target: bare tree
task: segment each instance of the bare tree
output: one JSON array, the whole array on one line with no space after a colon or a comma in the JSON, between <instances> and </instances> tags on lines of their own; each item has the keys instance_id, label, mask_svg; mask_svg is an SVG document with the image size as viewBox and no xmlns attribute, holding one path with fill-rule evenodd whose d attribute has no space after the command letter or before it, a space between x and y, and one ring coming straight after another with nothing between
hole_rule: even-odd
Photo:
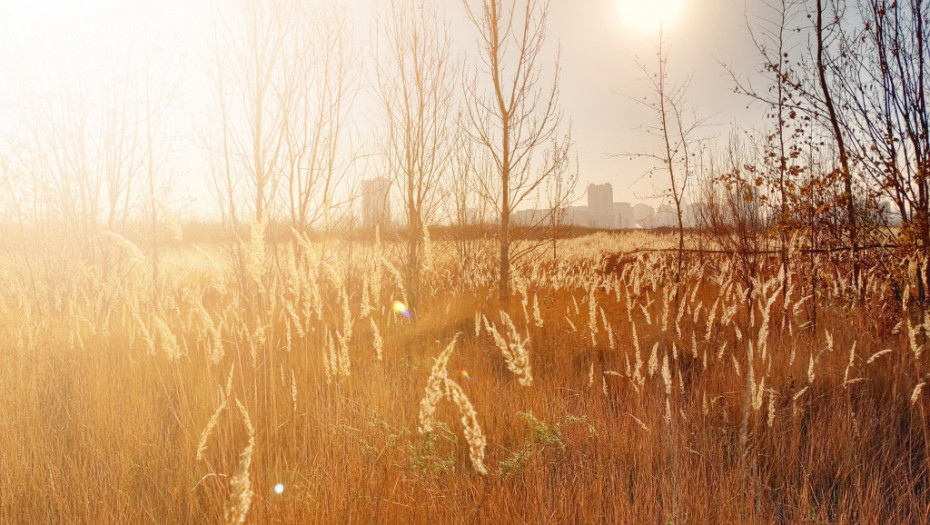
<instances>
[{"instance_id":1,"label":"bare tree","mask_svg":"<svg viewBox=\"0 0 930 525\"><path fill-rule=\"evenodd\" d=\"M822 0L815 0L815 19L814 34L816 42L816 64L817 76L822 98L822 105L826 111L838 152L844 190L843 197L843 204L847 213L846 224L849 234L849 240L854 272L854 282L858 287L859 279L858 228L852 191L852 176L845 139L830 83L828 79L828 70L826 52L826 41L829 36L823 20L824 10Z\"/></svg>"},{"instance_id":2,"label":"bare tree","mask_svg":"<svg viewBox=\"0 0 930 525\"><path fill-rule=\"evenodd\" d=\"M824 5L818 0L815 9L818 55L817 68L822 94L817 101L820 108L829 107L826 94L831 94L833 112L826 111L831 128L844 140L840 155L841 169L858 168L867 197L890 199L903 223L902 231L889 234L902 245L903 255L915 251L924 259L930 252L930 106L926 97L930 86L930 26L927 22L930 5L922 0L891 2L875 0L859 0L852 8L833 1ZM926 299L930 270L926 269L918 277L917 289L920 301ZM856 211L855 203L847 202L848 214ZM844 149L848 158L844 166L842 157ZM861 221L849 226L864 227Z\"/></svg>"},{"instance_id":3,"label":"bare tree","mask_svg":"<svg viewBox=\"0 0 930 525\"><path fill-rule=\"evenodd\" d=\"M448 204L446 212L454 231L454 240L460 266L463 271L472 260L473 256L469 237L478 226L482 219L477 200L474 186L477 172L480 168L476 165L478 161L475 151L475 145L466 135L460 127L456 133L456 138L453 150L453 158L450 166L447 189L443 201Z\"/></svg>"},{"instance_id":4,"label":"bare tree","mask_svg":"<svg viewBox=\"0 0 930 525\"><path fill-rule=\"evenodd\" d=\"M301 233L323 217L324 211L331 206L334 192L345 171L345 164L338 154L347 129L346 118L356 95L358 75L351 57L354 52L345 11L337 7L307 6L294 11L291 19L292 29L287 35L282 51L283 68L280 89L276 92L282 99L282 131L283 137L282 168L287 190L283 196L293 227Z\"/></svg>"},{"instance_id":5,"label":"bare tree","mask_svg":"<svg viewBox=\"0 0 930 525\"><path fill-rule=\"evenodd\" d=\"M280 92L285 42L291 31L295 5L285 0L235 0L219 8L214 17L215 34L214 47L216 95L220 108L221 127L220 152L222 160L215 178L224 206L224 213L234 229L239 221L236 200L241 197L240 192L245 191L255 221L261 221L268 217L278 183L282 150L285 145L282 121L284 117L282 98Z\"/></svg>"},{"instance_id":6,"label":"bare tree","mask_svg":"<svg viewBox=\"0 0 930 525\"><path fill-rule=\"evenodd\" d=\"M669 81L668 60L663 35L660 27L657 54L657 68L654 72L644 65L640 66L649 84L652 98L632 98L656 115L657 123L643 127L646 133L660 139L659 152L622 153L623 156L650 158L659 165L655 170L664 172L668 176L669 188L663 195L671 200L675 206L678 238L675 303L677 308L679 302L681 273L684 255L684 229L683 208L688 185L694 170L693 163L701 143L698 133L707 120L698 117L685 107L690 80L677 84Z\"/></svg>"},{"instance_id":7,"label":"bare tree","mask_svg":"<svg viewBox=\"0 0 930 525\"><path fill-rule=\"evenodd\" d=\"M569 134L561 132L562 114L558 101L559 61L556 55L551 85L545 88L541 77L548 8L548 0L527 0L504 2L497 0L464 0L467 14L478 33L479 61L472 77L464 86L471 137L491 159L493 173L478 179L481 196L492 202L500 218L498 234L499 254L499 296L502 303L507 305L510 295L511 239L511 214L523 201L532 196L551 175L565 166L571 141ZM548 147L549 154L540 155Z\"/></svg>"},{"instance_id":8,"label":"bare tree","mask_svg":"<svg viewBox=\"0 0 930 525\"><path fill-rule=\"evenodd\" d=\"M761 60L762 75L765 79L765 90L758 91L749 80L744 80L732 69L728 69L738 92L766 106L766 116L775 123L765 131L764 150L760 160L762 164L755 173L770 191L760 196L773 212L772 224L778 236L783 275L789 275L789 240L792 230L799 226L796 214L792 213L791 204L797 200L798 178L804 171L798 160L802 154L805 129L809 128L809 108L802 106L802 87L792 63L796 56L790 34L795 27L799 4L796 0L767 0L761 3L766 12L755 26L747 22L757 55ZM787 305L787 287L782 287L783 304Z\"/></svg>"},{"instance_id":9,"label":"bare tree","mask_svg":"<svg viewBox=\"0 0 930 525\"><path fill-rule=\"evenodd\" d=\"M384 43L383 52L378 61L377 75L380 98L386 124L387 137L386 162L392 183L400 189L406 220L406 286L410 305L414 309L419 302L422 233L438 203L440 178L449 165L452 157L454 136L457 125L454 112L455 70L451 54L450 27L437 11L433 3L426 0L390 0L388 17L381 27Z\"/></svg>"},{"instance_id":10,"label":"bare tree","mask_svg":"<svg viewBox=\"0 0 930 525\"><path fill-rule=\"evenodd\" d=\"M574 170L562 169L553 171L547 179L546 184L547 223L552 251L552 257L554 262L558 260L558 240L560 233L569 223L568 208L574 201L579 175L578 163L576 158Z\"/></svg>"}]
</instances>

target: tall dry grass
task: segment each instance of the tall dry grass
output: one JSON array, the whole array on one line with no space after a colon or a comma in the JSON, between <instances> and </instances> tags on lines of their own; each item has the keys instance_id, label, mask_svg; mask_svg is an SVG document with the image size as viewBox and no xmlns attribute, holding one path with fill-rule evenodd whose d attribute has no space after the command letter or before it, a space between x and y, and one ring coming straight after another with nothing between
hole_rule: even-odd
<instances>
[{"instance_id":1,"label":"tall dry grass","mask_svg":"<svg viewBox=\"0 0 930 525\"><path fill-rule=\"evenodd\" d=\"M264 245L250 249L248 272L240 279L221 249L185 245L166 255L159 304L151 304L144 252L111 238L123 277L103 285L92 271L44 281L38 298L8 268L0 272L0 338L4 360L0 380L0 523L406 522L537 523L919 523L928 521L928 479L927 314L914 300L902 300L915 285L905 260L894 279L876 266L868 274L866 301L858 301L841 267L822 266L818 296L810 297L803 263L792 265L792 275L778 275L776 264L747 289L722 255L692 260L686 265L679 305L674 305L674 271L670 256L641 254L605 262L608 255L636 248L642 237L598 235L566 242L562 260L529 260L515 269L516 298L506 312L497 304L492 260L463 267L450 247L434 240L420 308L408 318L390 307L405 295L396 267L398 247L331 241L325 248L306 239L288 246Z\"/></svg>"}]
</instances>

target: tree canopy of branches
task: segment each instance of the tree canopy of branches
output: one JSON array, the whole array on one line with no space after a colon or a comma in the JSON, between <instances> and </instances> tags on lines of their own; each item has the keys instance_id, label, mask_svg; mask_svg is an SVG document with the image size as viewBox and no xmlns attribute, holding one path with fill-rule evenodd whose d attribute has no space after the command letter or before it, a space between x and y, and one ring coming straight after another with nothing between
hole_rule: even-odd
<instances>
[{"instance_id":1,"label":"tree canopy of branches","mask_svg":"<svg viewBox=\"0 0 930 525\"><path fill-rule=\"evenodd\" d=\"M523 0L507 2L496 0L466 0L465 5L469 19L477 32L479 59L471 78L466 80L465 92L469 133L485 155L490 157L491 172L479 177L479 190L483 198L492 203L500 218L498 235L499 253L499 295L502 303L508 303L510 294L511 238L511 213L523 202L532 197L550 176L566 168L571 141L570 134L562 132L563 113L559 104L559 60L556 55L551 84L546 86L542 77L548 8L548 0Z\"/></svg>"}]
</instances>

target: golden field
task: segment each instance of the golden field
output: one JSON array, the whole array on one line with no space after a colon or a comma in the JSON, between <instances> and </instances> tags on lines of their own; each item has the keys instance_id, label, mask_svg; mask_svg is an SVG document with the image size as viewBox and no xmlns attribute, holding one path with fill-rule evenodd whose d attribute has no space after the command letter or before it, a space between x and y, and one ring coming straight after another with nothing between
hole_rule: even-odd
<instances>
[{"instance_id":1,"label":"golden field","mask_svg":"<svg viewBox=\"0 0 930 525\"><path fill-rule=\"evenodd\" d=\"M449 240L430 242L423 271L421 304L407 317L395 301L406 302L399 262L403 247L393 242L310 241L304 237L273 245L254 234L238 266L220 245L177 244L160 257L158 289L152 285L151 257L114 233L98 238L91 254L64 258L10 248L0 268L0 523L920 523L930 519L927 351L928 320L909 297L917 265L911 260L869 266L859 298L841 264L818 266L816 295L811 293L808 256L794 253L787 276L771 263L753 280L738 280L734 260L718 255L687 255L679 288L675 284L675 253L623 252L675 246L675 237L645 233L598 233L559 242L557 260L543 247L515 265L512 300L506 308L497 301L492 242L470 241L465 259Z\"/></svg>"}]
</instances>

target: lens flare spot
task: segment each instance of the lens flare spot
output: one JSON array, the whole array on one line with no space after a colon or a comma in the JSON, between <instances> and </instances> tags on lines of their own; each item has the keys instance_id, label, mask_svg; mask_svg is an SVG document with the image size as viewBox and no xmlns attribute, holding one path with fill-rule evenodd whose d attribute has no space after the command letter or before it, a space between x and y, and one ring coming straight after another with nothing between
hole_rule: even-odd
<instances>
[{"instance_id":1,"label":"lens flare spot","mask_svg":"<svg viewBox=\"0 0 930 525\"><path fill-rule=\"evenodd\" d=\"M471 377L468 371L464 369L462 369L461 372L462 377L466 379L471 380Z\"/></svg>"},{"instance_id":2,"label":"lens flare spot","mask_svg":"<svg viewBox=\"0 0 930 525\"><path fill-rule=\"evenodd\" d=\"M403 302L395 300L393 303L392 307L395 314L399 314L404 316L410 319L411 315L407 307Z\"/></svg>"},{"instance_id":3,"label":"lens flare spot","mask_svg":"<svg viewBox=\"0 0 930 525\"><path fill-rule=\"evenodd\" d=\"M277 494L282 494L285 488L283 483L277 483L274 487L274 492Z\"/></svg>"}]
</instances>

